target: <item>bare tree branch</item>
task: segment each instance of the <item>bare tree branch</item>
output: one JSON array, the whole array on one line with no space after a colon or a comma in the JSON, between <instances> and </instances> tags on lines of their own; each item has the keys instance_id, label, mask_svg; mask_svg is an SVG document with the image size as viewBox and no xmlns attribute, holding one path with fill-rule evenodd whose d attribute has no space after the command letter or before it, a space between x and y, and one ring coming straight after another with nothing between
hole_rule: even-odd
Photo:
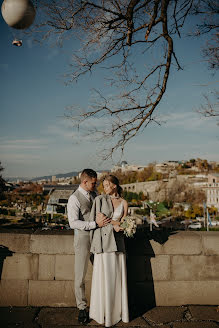
<instances>
[{"instance_id":1,"label":"bare tree branch","mask_svg":"<svg viewBox=\"0 0 219 328\"><path fill-rule=\"evenodd\" d=\"M55 35L64 38L68 36L76 38L80 41L81 48L72 55L73 60L70 71L66 76L66 84L76 81L82 76L88 73L92 73L98 66L107 72L107 81L108 85L103 92L95 90L95 97L87 110L81 112L77 106L71 106L66 114L77 128L91 136L95 136L96 140L106 141L110 146L104 155L105 158L110 157L117 149L123 150L127 142L143 131L151 123L160 124L154 114L166 91L168 80L171 72L174 68L181 69L174 45L175 36L181 37L183 27L188 16L193 14L199 17L209 17L199 27L198 34L216 32L218 26L213 18L218 12L218 6L216 0L101 0L92 1L72 0L55 0L51 1L39 0L38 11L42 14L40 20L32 33L44 40ZM207 48L205 55L212 62L215 70L218 64L218 49ZM137 64L137 55L141 55L145 59L145 63L140 71ZM151 54L157 54L154 61L150 58ZM96 125L88 124L93 121Z\"/></svg>"}]
</instances>

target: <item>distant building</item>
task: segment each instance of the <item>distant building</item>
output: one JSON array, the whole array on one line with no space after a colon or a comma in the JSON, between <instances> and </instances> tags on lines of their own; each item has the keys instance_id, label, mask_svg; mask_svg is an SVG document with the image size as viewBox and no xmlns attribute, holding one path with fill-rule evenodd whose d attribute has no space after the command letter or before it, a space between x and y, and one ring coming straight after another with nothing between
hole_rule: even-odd
<instances>
[{"instance_id":1,"label":"distant building","mask_svg":"<svg viewBox=\"0 0 219 328\"><path fill-rule=\"evenodd\" d=\"M208 184L206 189L207 191L207 206L213 206L219 209L219 174L217 173L213 173L208 175Z\"/></svg>"},{"instance_id":2,"label":"distant building","mask_svg":"<svg viewBox=\"0 0 219 328\"><path fill-rule=\"evenodd\" d=\"M169 173L171 172L169 171L175 170L179 165L178 161L166 161L168 162L159 163L155 165L155 168L158 173L164 173L162 174Z\"/></svg>"},{"instance_id":3,"label":"distant building","mask_svg":"<svg viewBox=\"0 0 219 328\"><path fill-rule=\"evenodd\" d=\"M136 171L141 171L148 166L133 165L129 165L126 161L122 161L121 163L114 166L111 170L112 174L113 173L119 170L120 171L123 173L127 172Z\"/></svg>"},{"instance_id":4,"label":"distant building","mask_svg":"<svg viewBox=\"0 0 219 328\"><path fill-rule=\"evenodd\" d=\"M50 196L48 202L45 212L52 215L55 214L61 213L67 215L67 206L68 200L71 195L78 187L79 186L75 184L73 185L44 185L43 189L46 191L46 190L50 192Z\"/></svg>"},{"instance_id":5,"label":"distant building","mask_svg":"<svg viewBox=\"0 0 219 328\"><path fill-rule=\"evenodd\" d=\"M107 171L103 171L101 172L97 172L97 178L100 179L109 174L111 172Z\"/></svg>"}]
</instances>

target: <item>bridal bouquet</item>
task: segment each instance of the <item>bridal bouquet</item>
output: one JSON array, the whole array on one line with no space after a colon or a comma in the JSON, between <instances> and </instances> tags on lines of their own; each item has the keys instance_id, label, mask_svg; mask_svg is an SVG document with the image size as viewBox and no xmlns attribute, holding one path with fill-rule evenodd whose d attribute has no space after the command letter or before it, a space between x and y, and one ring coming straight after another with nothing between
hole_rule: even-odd
<instances>
[{"instance_id":1,"label":"bridal bouquet","mask_svg":"<svg viewBox=\"0 0 219 328\"><path fill-rule=\"evenodd\" d=\"M136 227L137 227L136 223L134 219L130 217L126 217L121 220L121 222L120 227L124 229L124 234L128 237L133 237L136 232Z\"/></svg>"}]
</instances>

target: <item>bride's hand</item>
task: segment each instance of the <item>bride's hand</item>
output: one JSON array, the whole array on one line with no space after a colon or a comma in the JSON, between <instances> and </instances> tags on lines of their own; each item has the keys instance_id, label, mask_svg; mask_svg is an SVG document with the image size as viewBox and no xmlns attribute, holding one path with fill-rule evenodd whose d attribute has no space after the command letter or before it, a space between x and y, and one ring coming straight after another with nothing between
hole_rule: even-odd
<instances>
[{"instance_id":1,"label":"bride's hand","mask_svg":"<svg viewBox=\"0 0 219 328\"><path fill-rule=\"evenodd\" d=\"M111 224L114 226L119 226L120 225L120 221L112 220L111 219Z\"/></svg>"},{"instance_id":2,"label":"bride's hand","mask_svg":"<svg viewBox=\"0 0 219 328\"><path fill-rule=\"evenodd\" d=\"M123 228L118 225L114 225L113 227L116 232L123 231Z\"/></svg>"}]
</instances>

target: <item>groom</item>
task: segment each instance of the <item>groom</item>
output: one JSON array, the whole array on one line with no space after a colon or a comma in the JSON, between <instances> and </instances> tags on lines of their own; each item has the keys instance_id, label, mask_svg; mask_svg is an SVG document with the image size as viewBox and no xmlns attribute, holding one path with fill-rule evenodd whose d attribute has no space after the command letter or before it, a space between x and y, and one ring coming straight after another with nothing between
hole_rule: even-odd
<instances>
[{"instance_id":1,"label":"groom","mask_svg":"<svg viewBox=\"0 0 219 328\"><path fill-rule=\"evenodd\" d=\"M79 310L79 314L78 319L79 323L86 324L89 320L89 315L86 309L87 307L87 301L85 295L85 277L87 270L90 253L90 230L107 225L111 221L102 215L98 215L96 221L89 221L90 212L92 207L93 201L96 196L95 190L97 179L97 173L91 169L84 169L81 174L79 187L70 197L68 201L67 207L69 224L72 229L74 229L74 238L75 260L75 294L77 306Z\"/></svg>"}]
</instances>

